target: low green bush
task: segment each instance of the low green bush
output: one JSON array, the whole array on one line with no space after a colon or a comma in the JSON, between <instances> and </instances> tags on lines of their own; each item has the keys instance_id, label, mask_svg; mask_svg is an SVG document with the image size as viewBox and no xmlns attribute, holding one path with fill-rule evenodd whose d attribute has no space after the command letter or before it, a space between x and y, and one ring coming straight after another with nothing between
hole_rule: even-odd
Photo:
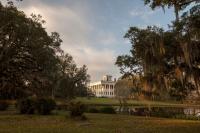
<instances>
[{"instance_id":1,"label":"low green bush","mask_svg":"<svg viewBox=\"0 0 200 133\"><path fill-rule=\"evenodd\" d=\"M155 108L151 108L150 115L153 116L158 117L173 118L173 116L179 115L180 114L184 114L183 109L181 108L173 108L167 107L169 108L165 108L153 107Z\"/></svg>"},{"instance_id":2,"label":"low green bush","mask_svg":"<svg viewBox=\"0 0 200 133\"><path fill-rule=\"evenodd\" d=\"M152 108L150 111L150 115L156 117L163 117L168 118L172 116L174 115L170 113L173 113L170 111L168 111L163 108Z\"/></svg>"},{"instance_id":3,"label":"low green bush","mask_svg":"<svg viewBox=\"0 0 200 133\"><path fill-rule=\"evenodd\" d=\"M68 110L68 104L57 104L56 109L59 110Z\"/></svg>"},{"instance_id":4,"label":"low green bush","mask_svg":"<svg viewBox=\"0 0 200 133\"><path fill-rule=\"evenodd\" d=\"M99 110L97 108L91 107L92 108L88 108L87 112L90 113L99 113Z\"/></svg>"},{"instance_id":5,"label":"low green bush","mask_svg":"<svg viewBox=\"0 0 200 133\"><path fill-rule=\"evenodd\" d=\"M0 111L4 111L8 108L9 104L8 102L3 100L4 101L0 101Z\"/></svg>"},{"instance_id":6,"label":"low green bush","mask_svg":"<svg viewBox=\"0 0 200 133\"><path fill-rule=\"evenodd\" d=\"M150 116L150 112L149 108L135 108L135 111L131 114L135 115L140 116Z\"/></svg>"},{"instance_id":7,"label":"low green bush","mask_svg":"<svg viewBox=\"0 0 200 133\"><path fill-rule=\"evenodd\" d=\"M37 113L42 115L46 115L50 114L53 109L55 109L56 105L55 101L51 99L45 98L33 99L35 98L26 98L18 100L16 105L18 110L19 110L20 115L21 114L32 114L36 113L37 110Z\"/></svg>"},{"instance_id":8,"label":"low green bush","mask_svg":"<svg viewBox=\"0 0 200 133\"><path fill-rule=\"evenodd\" d=\"M55 101L53 99L45 98L39 98L41 99L37 99L35 108L40 115L48 115L52 112L51 111L55 109L56 105Z\"/></svg>"},{"instance_id":9,"label":"low green bush","mask_svg":"<svg viewBox=\"0 0 200 133\"><path fill-rule=\"evenodd\" d=\"M116 114L116 112L114 108L112 107L103 107L102 108L101 107L99 111L100 113L111 114Z\"/></svg>"},{"instance_id":10,"label":"low green bush","mask_svg":"<svg viewBox=\"0 0 200 133\"><path fill-rule=\"evenodd\" d=\"M26 99L21 99L17 101L17 109L18 109L20 114L34 114L35 110L35 106L36 100L32 98L24 98Z\"/></svg>"},{"instance_id":11,"label":"low green bush","mask_svg":"<svg viewBox=\"0 0 200 133\"><path fill-rule=\"evenodd\" d=\"M74 118L77 117L82 117L84 112L85 112L86 108L86 106L80 102L71 102L69 105L70 117Z\"/></svg>"},{"instance_id":12,"label":"low green bush","mask_svg":"<svg viewBox=\"0 0 200 133\"><path fill-rule=\"evenodd\" d=\"M172 118L177 115L180 114L184 114L183 109L181 108L165 107L155 107L149 108L146 107L142 108L135 108L134 112L131 114L141 116L146 116L161 117L168 118Z\"/></svg>"}]
</instances>

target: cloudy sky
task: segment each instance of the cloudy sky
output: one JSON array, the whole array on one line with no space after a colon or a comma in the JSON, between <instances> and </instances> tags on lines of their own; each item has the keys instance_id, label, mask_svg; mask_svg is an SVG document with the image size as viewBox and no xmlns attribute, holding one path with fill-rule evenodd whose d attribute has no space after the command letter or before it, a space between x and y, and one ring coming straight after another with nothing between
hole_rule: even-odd
<instances>
[{"instance_id":1,"label":"cloudy sky","mask_svg":"<svg viewBox=\"0 0 200 133\"><path fill-rule=\"evenodd\" d=\"M63 41L62 47L64 51L72 55L74 59L79 66L86 64L88 68L88 72L91 76L91 80L94 81L101 79L102 75L109 74L117 78L120 76L119 70L114 64L117 56L123 54L128 54L131 46L129 42L123 38L124 35L130 26L137 26L143 28L149 25L155 25L164 27L166 29L169 23L174 19L173 12L171 9L165 10L165 14L162 9L160 9L153 11L148 7L144 5L143 0L24 0L23 2L17 3L18 8L24 11L29 17L31 13L37 14L41 14L46 21L45 27L46 27L48 32L56 31L60 34Z\"/></svg>"}]
</instances>

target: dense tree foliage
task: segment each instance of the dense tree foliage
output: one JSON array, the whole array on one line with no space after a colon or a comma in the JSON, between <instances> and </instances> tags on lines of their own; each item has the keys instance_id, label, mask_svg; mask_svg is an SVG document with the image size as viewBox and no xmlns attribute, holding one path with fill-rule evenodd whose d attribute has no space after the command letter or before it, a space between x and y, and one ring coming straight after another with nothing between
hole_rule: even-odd
<instances>
[{"instance_id":1,"label":"dense tree foliage","mask_svg":"<svg viewBox=\"0 0 200 133\"><path fill-rule=\"evenodd\" d=\"M58 83L56 95L61 97L65 97L72 98L75 96L86 96L87 94L87 83L88 83L90 78L88 74L87 73L87 68L85 65L79 68L76 65L72 57L68 54L63 54L65 55L61 55L59 59L61 63L60 62L60 67L61 73L60 77L58 81Z\"/></svg>"},{"instance_id":2,"label":"dense tree foliage","mask_svg":"<svg viewBox=\"0 0 200 133\"><path fill-rule=\"evenodd\" d=\"M171 92L172 95L175 96L179 95L181 98L185 98L192 90L196 89L196 92L199 93L198 89L200 81L199 74L200 76L200 33L200 4L196 4L187 11L188 12L183 13L180 19L178 18L171 24L172 29L165 31L161 28L150 26L145 29L141 29L136 27L131 27L127 33L126 32L125 38L128 38L132 44L131 55L124 55L118 57L116 63L120 68L121 71L125 76L135 74L141 76L141 82L143 85L142 89L153 94L158 94L162 95L163 92ZM153 9L157 6L169 6L173 5L173 1L153 1L147 0L145 4L150 3Z\"/></svg>"},{"instance_id":3,"label":"dense tree foliage","mask_svg":"<svg viewBox=\"0 0 200 133\"><path fill-rule=\"evenodd\" d=\"M157 7L162 7L164 9L166 7L171 8L169 7L173 7L174 8L175 18L176 16L176 21L179 21L179 11L183 10L189 5L192 3L197 3L200 1L198 0L144 0L144 2L145 4L150 6L153 10L154 9Z\"/></svg>"},{"instance_id":4,"label":"dense tree foliage","mask_svg":"<svg viewBox=\"0 0 200 133\"><path fill-rule=\"evenodd\" d=\"M67 54L63 57L64 53L61 49L60 46L62 42L58 33L54 32L49 35L43 27L43 25L45 22L40 15L31 15L31 18L28 18L23 12L18 10L13 4L13 3L9 1L8 5L4 6L0 3L0 98L6 98L11 99L19 98L31 95L42 96L54 96L59 93L61 94L57 96L68 96L72 97L78 94L80 95L86 93L86 83L88 80L87 70L86 66L78 68L74 62L71 56Z\"/></svg>"}]
</instances>

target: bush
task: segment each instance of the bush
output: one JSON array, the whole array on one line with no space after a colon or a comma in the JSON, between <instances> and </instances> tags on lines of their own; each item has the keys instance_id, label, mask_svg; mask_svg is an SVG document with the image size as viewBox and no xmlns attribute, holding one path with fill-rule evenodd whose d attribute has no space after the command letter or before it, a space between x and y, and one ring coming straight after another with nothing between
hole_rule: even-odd
<instances>
[{"instance_id":1,"label":"bush","mask_svg":"<svg viewBox=\"0 0 200 133\"><path fill-rule=\"evenodd\" d=\"M51 111L55 109L56 105L55 101L52 99L41 98L37 100L36 103L35 109L36 109L39 114L43 115L47 115L51 113Z\"/></svg>"},{"instance_id":2,"label":"bush","mask_svg":"<svg viewBox=\"0 0 200 133\"><path fill-rule=\"evenodd\" d=\"M99 113L99 110L96 108L93 107L88 109L88 113Z\"/></svg>"},{"instance_id":3,"label":"bush","mask_svg":"<svg viewBox=\"0 0 200 133\"><path fill-rule=\"evenodd\" d=\"M9 105L7 101L0 101L0 111L5 111L8 107Z\"/></svg>"},{"instance_id":4,"label":"bush","mask_svg":"<svg viewBox=\"0 0 200 133\"><path fill-rule=\"evenodd\" d=\"M35 103L36 103L35 99L31 98L24 98L26 99L22 99L17 102L17 107L21 115L22 114L34 114L35 110Z\"/></svg>"},{"instance_id":5,"label":"bush","mask_svg":"<svg viewBox=\"0 0 200 133\"><path fill-rule=\"evenodd\" d=\"M54 100L50 99L40 98L41 99L26 98L24 99L22 99L17 102L17 107L21 115L22 114L34 114L36 110L39 114L43 115L46 115L51 113L51 112L56 106L56 104Z\"/></svg>"},{"instance_id":6,"label":"bush","mask_svg":"<svg viewBox=\"0 0 200 133\"><path fill-rule=\"evenodd\" d=\"M100 113L111 114L116 114L116 112L113 107L103 107L100 109Z\"/></svg>"},{"instance_id":7,"label":"bush","mask_svg":"<svg viewBox=\"0 0 200 133\"><path fill-rule=\"evenodd\" d=\"M149 108L136 108L134 112L133 111L133 115L144 116L149 116L150 115L150 111Z\"/></svg>"},{"instance_id":8,"label":"bush","mask_svg":"<svg viewBox=\"0 0 200 133\"><path fill-rule=\"evenodd\" d=\"M77 117L82 117L84 112L85 112L86 106L80 102L74 102L76 103L72 102L69 104L70 117L74 118Z\"/></svg>"},{"instance_id":9,"label":"bush","mask_svg":"<svg viewBox=\"0 0 200 133\"><path fill-rule=\"evenodd\" d=\"M59 110L68 110L68 104L57 104L56 109Z\"/></svg>"},{"instance_id":10,"label":"bush","mask_svg":"<svg viewBox=\"0 0 200 133\"><path fill-rule=\"evenodd\" d=\"M172 108L168 107L170 108L164 107L166 108L162 107L164 108L159 107L161 108L157 107L158 108L155 107L151 109L151 116L159 117L172 118L177 115L181 114L185 114L184 113L182 108Z\"/></svg>"}]
</instances>

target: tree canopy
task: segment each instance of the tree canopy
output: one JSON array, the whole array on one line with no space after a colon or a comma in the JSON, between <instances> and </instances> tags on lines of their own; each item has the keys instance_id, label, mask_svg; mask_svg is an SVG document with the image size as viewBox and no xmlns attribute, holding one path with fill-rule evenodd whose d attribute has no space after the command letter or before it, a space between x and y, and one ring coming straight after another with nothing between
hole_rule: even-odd
<instances>
[{"instance_id":1,"label":"tree canopy","mask_svg":"<svg viewBox=\"0 0 200 133\"><path fill-rule=\"evenodd\" d=\"M57 32L47 33L45 28L42 26L45 22L40 15L36 15L32 14L30 18L25 15L24 12L18 10L12 3L8 3L8 5L4 6L0 2L0 98L4 98L13 99L31 95L42 96L53 96L60 91L65 91L65 93L59 93L71 97L78 94L82 91L86 92L86 83L89 77L87 73L87 69L85 65L82 67L78 68L70 55L65 53L60 47L62 42L58 33ZM66 79L64 83L58 80ZM73 90L73 93L69 92Z\"/></svg>"},{"instance_id":2,"label":"tree canopy","mask_svg":"<svg viewBox=\"0 0 200 133\"><path fill-rule=\"evenodd\" d=\"M129 39L132 45L131 51L131 55L122 55L117 58L116 65L120 67L121 73L126 76L134 74L142 76L141 81L143 85L142 89L147 90L151 92L163 92L163 90L167 90L168 92L175 87L177 94L185 94L185 96L195 89L199 93L198 88L199 90L200 77L199 79L200 73L200 29L199 25L200 23L200 5L195 3L188 11L184 12L179 20L174 22L171 26L172 28L167 31L165 31L161 28L154 26L149 26L145 29L141 29L136 27L131 27L125 35L124 37ZM172 6L174 1L154 1L146 0L144 4L149 4L154 8L161 5L166 6L164 5ZM175 1L178 2L198 2L196 1ZM178 84L181 87L177 87ZM181 90L177 88L182 88Z\"/></svg>"}]
</instances>

